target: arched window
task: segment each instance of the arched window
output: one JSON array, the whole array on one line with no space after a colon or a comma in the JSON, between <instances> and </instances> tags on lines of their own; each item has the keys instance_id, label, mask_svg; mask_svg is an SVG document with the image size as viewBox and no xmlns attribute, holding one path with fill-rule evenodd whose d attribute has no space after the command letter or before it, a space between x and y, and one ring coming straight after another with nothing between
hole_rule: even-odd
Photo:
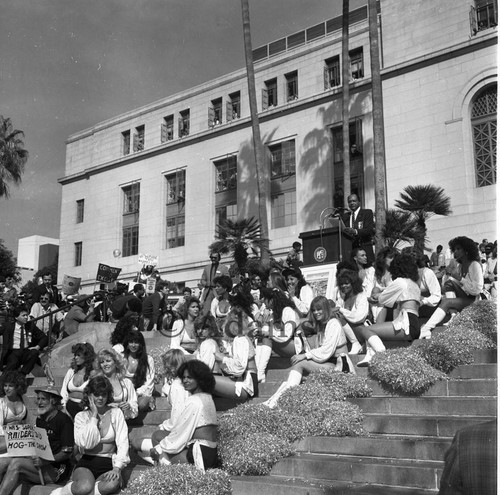
<instances>
[{"instance_id":1,"label":"arched window","mask_svg":"<svg viewBox=\"0 0 500 495\"><path fill-rule=\"evenodd\" d=\"M497 144L497 121L496 117L497 107L497 90L496 85L490 85L483 89L474 99L472 105L471 119L476 171L476 181L477 187L481 187L496 184L496 166Z\"/></svg>"}]
</instances>

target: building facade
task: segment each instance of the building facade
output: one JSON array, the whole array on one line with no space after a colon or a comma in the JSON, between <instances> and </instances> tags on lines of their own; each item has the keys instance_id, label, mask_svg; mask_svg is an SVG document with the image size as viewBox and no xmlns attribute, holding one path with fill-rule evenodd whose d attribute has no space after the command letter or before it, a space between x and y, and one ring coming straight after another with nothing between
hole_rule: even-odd
<instances>
[{"instance_id":1,"label":"building facade","mask_svg":"<svg viewBox=\"0 0 500 495\"><path fill-rule=\"evenodd\" d=\"M163 278L194 287L200 278L201 269L208 261L208 246L214 239L217 224L223 219L257 216L258 206L246 73L243 69L103 122L69 137L62 194L59 273L82 277L82 286L94 284L98 261L122 268L121 278L131 280L140 268L139 254L158 256L158 268ZM425 0L380 0L379 33L384 109L388 208L393 206L403 188L410 184L438 184L450 196L454 216L429 220L429 242L443 244L458 234L478 239L495 237L496 174L497 28L496 0ZM341 16L324 22L253 50L260 124L271 191L268 210L272 253L281 257L302 232L318 228L323 208L342 205L342 117ZM349 40L351 189L359 195L365 207L374 208L373 146L371 80L367 7L351 11Z\"/></svg>"}]
</instances>

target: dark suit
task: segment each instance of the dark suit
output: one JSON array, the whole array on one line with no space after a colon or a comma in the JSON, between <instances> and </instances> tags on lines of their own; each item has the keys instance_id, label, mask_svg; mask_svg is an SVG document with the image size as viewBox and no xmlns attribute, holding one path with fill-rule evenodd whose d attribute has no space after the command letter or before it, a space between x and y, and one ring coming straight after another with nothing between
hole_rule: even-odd
<instances>
[{"instance_id":1,"label":"dark suit","mask_svg":"<svg viewBox=\"0 0 500 495\"><path fill-rule=\"evenodd\" d=\"M49 291L45 285L41 284L34 289L32 295L33 302L39 302L41 294L49 293L50 297L50 302L55 304L59 307L61 304L61 298L58 290L56 286L54 285L51 286L51 291Z\"/></svg>"},{"instance_id":2,"label":"dark suit","mask_svg":"<svg viewBox=\"0 0 500 495\"><path fill-rule=\"evenodd\" d=\"M494 420L460 429L456 434L452 444L445 456L445 466L441 478L439 495L497 495L497 424Z\"/></svg>"},{"instance_id":3,"label":"dark suit","mask_svg":"<svg viewBox=\"0 0 500 495\"><path fill-rule=\"evenodd\" d=\"M24 374L30 373L39 358L40 351L44 349L48 343L48 337L32 323L27 323L25 328L26 330L26 341L23 349L12 349L13 343L15 327L16 322L10 319L5 326L5 330L3 334L3 346L1 359L1 363L5 363L5 367L4 371L21 369ZM40 346L40 350L30 349L28 347Z\"/></svg>"},{"instance_id":4,"label":"dark suit","mask_svg":"<svg viewBox=\"0 0 500 495\"><path fill-rule=\"evenodd\" d=\"M226 265L222 265L219 261L219 263L206 265L203 270L202 275L200 282L200 285L204 287L203 292L200 299L203 306L203 314L207 314L210 310L210 306L213 299L216 295L214 289L213 279L220 276L230 276L228 267Z\"/></svg>"},{"instance_id":5,"label":"dark suit","mask_svg":"<svg viewBox=\"0 0 500 495\"><path fill-rule=\"evenodd\" d=\"M360 209L356 217L352 228L357 229L357 235L352 236L352 248L360 247L364 249L367 255L368 265L371 266L375 259L373 247L373 237L375 233L375 225L373 211L370 209ZM342 219L346 227L351 228L351 216L352 212L343 214Z\"/></svg>"}]
</instances>

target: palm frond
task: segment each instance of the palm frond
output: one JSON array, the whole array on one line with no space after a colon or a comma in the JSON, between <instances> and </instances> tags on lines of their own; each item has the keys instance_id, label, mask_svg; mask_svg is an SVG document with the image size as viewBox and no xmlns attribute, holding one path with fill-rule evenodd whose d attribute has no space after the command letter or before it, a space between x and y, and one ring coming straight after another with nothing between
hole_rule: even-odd
<instances>
[{"instance_id":1,"label":"palm frond","mask_svg":"<svg viewBox=\"0 0 500 495\"><path fill-rule=\"evenodd\" d=\"M443 188L430 184L426 185L410 185L404 188L403 192L400 193L401 199L395 201L395 206L403 210L415 213L425 220L434 214L446 216L452 214L450 199L445 193Z\"/></svg>"}]
</instances>

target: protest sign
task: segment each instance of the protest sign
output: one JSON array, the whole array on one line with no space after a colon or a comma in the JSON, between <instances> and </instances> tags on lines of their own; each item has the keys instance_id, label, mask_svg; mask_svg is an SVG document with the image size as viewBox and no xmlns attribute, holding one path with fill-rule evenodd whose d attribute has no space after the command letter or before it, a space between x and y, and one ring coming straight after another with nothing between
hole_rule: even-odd
<instances>
[{"instance_id":1,"label":"protest sign","mask_svg":"<svg viewBox=\"0 0 500 495\"><path fill-rule=\"evenodd\" d=\"M72 295L77 294L80 288L81 280L81 278L70 276L65 274L62 283L62 292L67 295Z\"/></svg>"},{"instance_id":2,"label":"protest sign","mask_svg":"<svg viewBox=\"0 0 500 495\"><path fill-rule=\"evenodd\" d=\"M6 425L4 428L7 453L10 457L27 457L36 456L49 461L53 461L54 459L48 439L46 430L29 424L17 424L15 425Z\"/></svg>"},{"instance_id":3,"label":"protest sign","mask_svg":"<svg viewBox=\"0 0 500 495\"><path fill-rule=\"evenodd\" d=\"M113 267L100 263L99 262L98 269L96 279L98 282L111 283L115 281L118 277L121 271L121 268Z\"/></svg>"},{"instance_id":4,"label":"protest sign","mask_svg":"<svg viewBox=\"0 0 500 495\"><path fill-rule=\"evenodd\" d=\"M145 289L146 294L153 294L155 291L156 283L157 281L155 277L151 277L146 280Z\"/></svg>"},{"instance_id":5,"label":"protest sign","mask_svg":"<svg viewBox=\"0 0 500 495\"><path fill-rule=\"evenodd\" d=\"M138 262L144 264L142 265L157 266L158 264L158 256L153 255L149 254L139 254L138 261Z\"/></svg>"}]
</instances>

